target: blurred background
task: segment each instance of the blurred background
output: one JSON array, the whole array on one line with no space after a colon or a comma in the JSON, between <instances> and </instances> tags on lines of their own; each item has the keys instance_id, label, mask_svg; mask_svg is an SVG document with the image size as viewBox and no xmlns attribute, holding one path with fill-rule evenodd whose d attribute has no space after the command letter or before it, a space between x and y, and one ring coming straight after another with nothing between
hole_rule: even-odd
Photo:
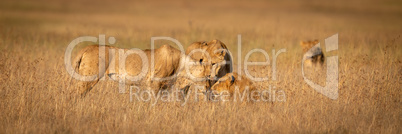
<instances>
[{"instance_id":1,"label":"blurred background","mask_svg":"<svg viewBox=\"0 0 402 134\"><path fill-rule=\"evenodd\" d=\"M272 0L256 0L246 1L240 0L196 1L178 0L170 1L158 0L154 1L138 0L134 1L92 0L14 0L8 1L0 0L0 28L3 39L17 37L24 38L24 35L33 35L40 36L38 41L43 45L49 44L65 46L73 39L80 36L96 36L103 34L116 37L117 41L115 45L130 48L134 47L143 48L149 48L150 38L156 36L166 36L178 39L184 46L196 41L207 41L218 38L229 46L237 44L237 35L241 33L243 47L245 51L255 48L288 48L295 47L302 40L308 40L319 39L322 43L324 39L339 32L340 46L361 44L370 45L378 45L375 41L384 40L390 40L399 36L401 30L402 2L397 0L348 0L330 1L310 0L300 1L286 0L280 1ZM237 51L235 47L231 47L230 51ZM385 37L379 40L378 36Z\"/></svg>"}]
</instances>

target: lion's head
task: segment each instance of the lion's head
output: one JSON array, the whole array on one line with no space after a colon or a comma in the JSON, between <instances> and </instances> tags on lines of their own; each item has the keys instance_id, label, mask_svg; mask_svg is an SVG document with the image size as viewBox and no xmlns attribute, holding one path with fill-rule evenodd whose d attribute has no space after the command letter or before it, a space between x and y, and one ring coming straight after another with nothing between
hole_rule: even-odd
<instances>
[{"instance_id":1,"label":"lion's head","mask_svg":"<svg viewBox=\"0 0 402 134\"><path fill-rule=\"evenodd\" d=\"M321 67L322 66L325 60L324 54L323 53L321 47L317 45L320 42L317 40L313 40L315 41L301 41L300 44L303 49L303 57L304 65L308 67L315 66L319 65L317 66Z\"/></svg>"},{"instance_id":2,"label":"lion's head","mask_svg":"<svg viewBox=\"0 0 402 134\"><path fill-rule=\"evenodd\" d=\"M209 42L195 42L190 45L186 50L186 54L193 58L194 60L202 62L206 67L204 72L206 73L209 79L208 84L208 88L210 84L211 85L215 84L216 80L222 77L228 73L231 73L233 69L232 64L232 60L229 51L224 43L216 39Z\"/></svg>"},{"instance_id":3,"label":"lion's head","mask_svg":"<svg viewBox=\"0 0 402 134\"><path fill-rule=\"evenodd\" d=\"M194 59L195 60L200 61L198 60L202 59L203 54L207 48L208 46L206 41L201 41L197 42L193 42L190 46L187 47L186 51L186 55L187 55Z\"/></svg>"},{"instance_id":4,"label":"lion's head","mask_svg":"<svg viewBox=\"0 0 402 134\"><path fill-rule=\"evenodd\" d=\"M250 92L249 93L254 90L255 90L255 88L252 81L243 76L240 75L236 73L228 73L215 83L211 88L212 95L215 96L222 93L222 92L226 92L230 94L230 96L233 96L237 90L237 88L241 95L244 91Z\"/></svg>"},{"instance_id":5,"label":"lion's head","mask_svg":"<svg viewBox=\"0 0 402 134\"><path fill-rule=\"evenodd\" d=\"M174 85L186 93L192 86L201 86L205 88L203 89L209 89L210 85L208 81L209 71L207 74L206 70L210 67L208 66L202 62L204 60L202 59L198 60L200 61L195 60L189 56L187 55L182 55L181 61L180 62L180 66L178 70L178 76L176 80Z\"/></svg>"}]
</instances>

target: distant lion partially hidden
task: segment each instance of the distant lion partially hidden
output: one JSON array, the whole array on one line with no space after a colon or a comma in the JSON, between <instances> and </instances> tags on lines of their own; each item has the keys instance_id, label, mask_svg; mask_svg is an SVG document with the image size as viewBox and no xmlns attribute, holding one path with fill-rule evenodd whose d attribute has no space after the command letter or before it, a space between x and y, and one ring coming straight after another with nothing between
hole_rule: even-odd
<instances>
[{"instance_id":1,"label":"distant lion partially hidden","mask_svg":"<svg viewBox=\"0 0 402 134\"><path fill-rule=\"evenodd\" d=\"M325 58L323 53L321 47L317 45L320 42L317 40L313 40L315 41L301 41L300 44L303 49L303 56L304 66L307 67L322 67L323 63L324 65Z\"/></svg>"},{"instance_id":2,"label":"distant lion partially hidden","mask_svg":"<svg viewBox=\"0 0 402 134\"><path fill-rule=\"evenodd\" d=\"M204 78L206 75L204 72L205 65L201 64L202 60L196 61L182 53L181 51L168 45L164 45L154 50L154 69L151 68L151 56L152 50L126 49L116 48L118 47L106 46L92 45L86 47L79 52L74 61L75 71L82 76L94 76L91 80L79 81L78 88L79 94L83 97L90 91L101 78L108 76L114 80L119 81L124 80L125 84L132 85L139 85L139 86L154 90L157 92L161 89L169 85L174 85L180 89L184 90L188 90L190 86L196 83L202 85L206 85ZM100 47L105 50L105 55L100 55L99 53ZM123 60L126 62L119 62L119 60ZM102 62L98 62L100 58ZM126 63L124 67L122 63ZM127 79L131 77L131 81ZM105 64L99 64L103 62Z\"/></svg>"}]
</instances>

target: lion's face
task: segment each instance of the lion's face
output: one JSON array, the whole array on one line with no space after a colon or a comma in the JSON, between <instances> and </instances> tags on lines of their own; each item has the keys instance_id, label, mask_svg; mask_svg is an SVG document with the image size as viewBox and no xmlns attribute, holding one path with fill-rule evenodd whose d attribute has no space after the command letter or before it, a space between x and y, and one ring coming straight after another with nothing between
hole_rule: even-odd
<instances>
[{"instance_id":1,"label":"lion's face","mask_svg":"<svg viewBox=\"0 0 402 134\"><path fill-rule=\"evenodd\" d=\"M223 92L224 91L229 91L231 86L233 85L236 79L233 75L227 75L221 78L222 79L226 79L223 81L217 81L211 88L211 89L214 94Z\"/></svg>"},{"instance_id":2,"label":"lion's face","mask_svg":"<svg viewBox=\"0 0 402 134\"><path fill-rule=\"evenodd\" d=\"M204 74L208 80L207 81L207 87L209 87L214 84L215 84L216 80L222 77L228 73L232 72L232 62L230 54L225 44L222 42L218 40L213 40L209 42L201 41L203 42L195 42L190 45L186 50L186 55L190 56L194 60L198 61L204 65Z\"/></svg>"},{"instance_id":3,"label":"lion's face","mask_svg":"<svg viewBox=\"0 0 402 134\"><path fill-rule=\"evenodd\" d=\"M236 78L231 74L227 74L229 75L226 75L216 82L211 88L211 93L209 97L209 98L213 100L218 98L217 97L223 93L227 93L231 94L234 92L231 89L235 82ZM222 79L224 80L221 80Z\"/></svg>"},{"instance_id":4,"label":"lion's face","mask_svg":"<svg viewBox=\"0 0 402 134\"><path fill-rule=\"evenodd\" d=\"M207 54L204 55L204 58L212 63L219 63L225 60L224 58L227 52L227 48L225 44L222 42L218 40L213 40L208 43L207 42L208 48L206 50Z\"/></svg>"},{"instance_id":5,"label":"lion's face","mask_svg":"<svg viewBox=\"0 0 402 134\"><path fill-rule=\"evenodd\" d=\"M323 53L321 47L317 45L320 42L317 40L313 40L315 41L301 41L300 44L301 45L303 49L303 53L304 55L303 57L304 65L308 67L315 66L319 66L320 68L323 64L325 60L324 54Z\"/></svg>"},{"instance_id":6,"label":"lion's face","mask_svg":"<svg viewBox=\"0 0 402 134\"><path fill-rule=\"evenodd\" d=\"M254 85L252 81L244 76L240 75L236 73L228 73L217 81L211 88L211 98L209 99L216 99L220 97L224 97L228 94L231 98L232 97L236 94L240 93L241 94L246 94L251 95L249 94L253 92L251 91L257 90ZM258 97L254 98L257 99ZM220 96L223 95L225 96Z\"/></svg>"},{"instance_id":7,"label":"lion's face","mask_svg":"<svg viewBox=\"0 0 402 134\"><path fill-rule=\"evenodd\" d=\"M194 81L195 85L202 86L205 88L203 89L209 89L211 85L209 83L207 79L208 79L209 74L210 73L205 71L209 68L209 67L201 63L198 64L194 65L195 66L191 67L191 70L190 71L191 75L195 76L196 80L195 78Z\"/></svg>"},{"instance_id":8,"label":"lion's face","mask_svg":"<svg viewBox=\"0 0 402 134\"><path fill-rule=\"evenodd\" d=\"M181 89L179 90L182 90L187 87L187 91L190 86L202 86L206 89L210 87L207 81L207 76L209 76L209 74L205 72L205 71L207 67L206 65L202 63L202 59L199 60L201 61L196 61L188 56L183 57L181 63L182 64L178 75L178 79L176 80L175 85Z\"/></svg>"},{"instance_id":9,"label":"lion's face","mask_svg":"<svg viewBox=\"0 0 402 134\"><path fill-rule=\"evenodd\" d=\"M225 65L225 56L228 54L226 45L222 42L218 40L213 40L206 44L208 46L205 52L202 57L203 58L203 62L207 64L208 66L207 70L206 68L206 73L209 73L211 78L213 78L218 74L222 67L223 66Z\"/></svg>"},{"instance_id":10,"label":"lion's face","mask_svg":"<svg viewBox=\"0 0 402 134\"><path fill-rule=\"evenodd\" d=\"M209 76L209 72L207 72L205 71L209 68L207 64L202 63L202 59L201 58L200 62L193 62L190 64L186 65L186 66L188 70L185 71L187 72L189 76L190 75L195 78L204 78L208 76Z\"/></svg>"}]
</instances>

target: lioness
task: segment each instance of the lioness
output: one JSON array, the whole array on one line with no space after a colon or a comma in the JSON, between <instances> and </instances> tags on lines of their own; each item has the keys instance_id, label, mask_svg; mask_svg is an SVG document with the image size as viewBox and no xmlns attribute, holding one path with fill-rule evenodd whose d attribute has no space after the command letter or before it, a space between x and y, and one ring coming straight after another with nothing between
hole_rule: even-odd
<instances>
[{"instance_id":1,"label":"lioness","mask_svg":"<svg viewBox=\"0 0 402 134\"><path fill-rule=\"evenodd\" d=\"M318 39L313 41L301 41L300 44L303 49L303 51L304 57L303 55L304 66L308 67L317 66L317 64L320 68L322 66L325 60L324 54L319 46L317 46L315 45L319 43Z\"/></svg>"},{"instance_id":2,"label":"lioness","mask_svg":"<svg viewBox=\"0 0 402 134\"><path fill-rule=\"evenodd\" d=\"M215 96L222 93L223 92L228 92L230 96L231 96L235 95L236 91L236 90L240 93L238 94L243 94L244 91L248 92L247 95L251 95L252 91L256 90L256 88L253 83L252 81L247 78L236 73L229 73L227 74L221 78L223 80L218 80L211 88L211 92L213 96Z\"/></svg>"},{"instance_id":3,"label":"lioness","mask_svg":"<svg viewBox=\"0 0 402 134\"><path fill-rule=\"evenodd\" d=\"M207 67L205 72L210 74L209 78L210 78L208 84L211 85L215 84L217 80L221 78L228 73L231 73L233 69L231 56L227 47L224 43L220 41L215 39L207 43L205 42L195 42L190 45L186 50L186 54L193 58L193 59L197 61L201 59L205 60L202 62L209 63L207 64L211 67Z\"/></svg>"},{"instance_id":4,"label":"lioness","mask_svg":"<svg viewBox=\"0 0 402 134\"><path fill-rule=\"evenodd\" d=\"M205 78L206 74L204 72L205 66L198 61L196 62L192 59L179 51L179 50L168 45L164 45L159 48L154 50L154 65L152 69L151 65L151 56L152 50L137 50L121 49L116 47L108 46L90 45L81 50L75 59L75 71L81 75L86 76L96 75L95 79L88 81L80 81L79 88L79 92L83 98L95 85L100 79L106 75L115 80L121 81L124 80L125 84L145 87L151 89L158 91L167 84L175 83L178 78L180 82L175 84L181 89L188 89L189 86L195 83L194 78ZM99 49L100 47L105 50L105 55L99 55ZM118 61L122 59L122 63ZM177 73L179 77L175 77ZM102 62L99 62L99 57ZM202 84L206 86L206 83ZM100 63L104 62L104 64ZM136 77L138 78L131 78Z\"/></svg>"},{"instance_id":5,"label":"lioness","mask_svg":"<svg viewBox=\"0 0 402 134\"><path fill-rule=\"evenodd\" d=\"M195 42L191 44L191 45L187 47L186 51L186 55L187 55L194 59L195 60L197 60L204 59L202 58L203 54L207 48L208 46L207 42L203 41L200 42Z\"/></svg>"}]
</instances>

